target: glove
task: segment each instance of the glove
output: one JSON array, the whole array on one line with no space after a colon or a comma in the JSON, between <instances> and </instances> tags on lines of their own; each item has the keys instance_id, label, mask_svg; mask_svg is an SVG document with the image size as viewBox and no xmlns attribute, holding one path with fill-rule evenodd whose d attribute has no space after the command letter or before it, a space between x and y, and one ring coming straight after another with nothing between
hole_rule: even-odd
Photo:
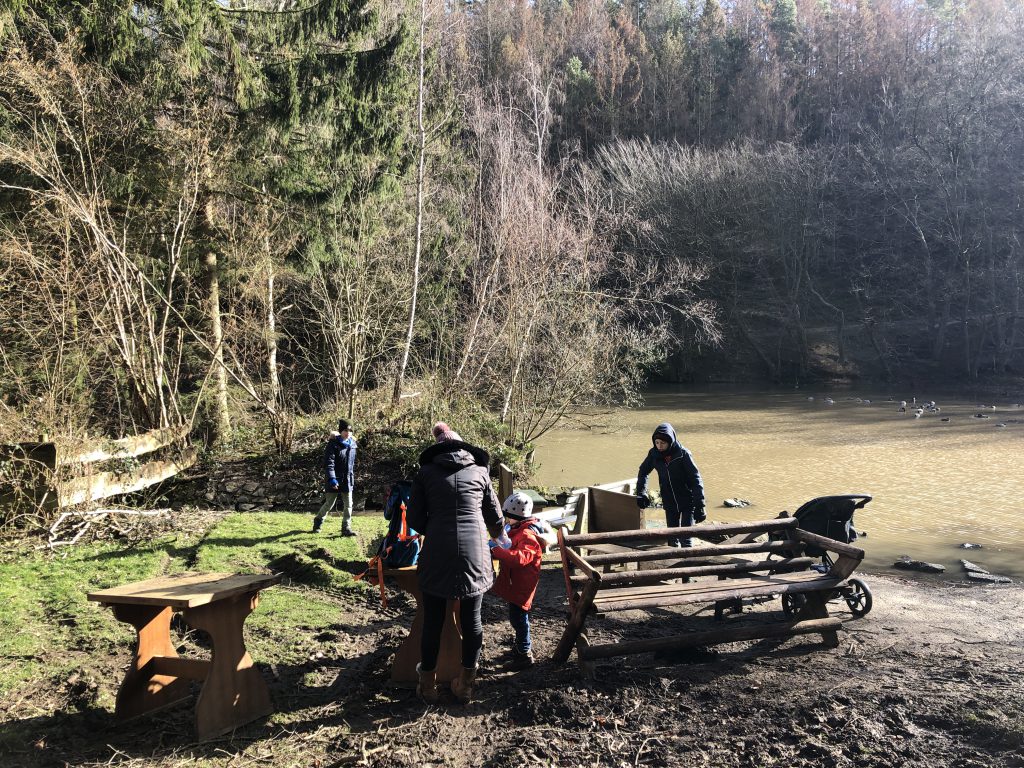
<instances>
[{"instance_id":1,"label":"glove","mask_svg":"<svg viewBox=\"0 0 1024 768\"><path fill-rule=\"evenodd\" d=\"M695 523L700 523L704 522L707 518L705 508L702 506L695 508L694 515L694 519Z\"/></svg>"},{"instance_id":2,"label":"glove","mask_svg":"<svg viewBox=\"0 0 1024 768\"><path fill-rule=\"evenodd\" d=\"M328 485L330 489L336 491L339 487L339 481L334 478L328 480Z\"/></svg>"},{"instance_id":3,"label":"glove","mask_svg":"<svg viewBox=\"0 0 1024 768\"><path fill-rule=\"evenodd\" d=\"M647 509L650 505L650 501L649 497L645 494L641 494L636 497L636 501L637 505L640 509Z\"/></svg>"}]
</instances>

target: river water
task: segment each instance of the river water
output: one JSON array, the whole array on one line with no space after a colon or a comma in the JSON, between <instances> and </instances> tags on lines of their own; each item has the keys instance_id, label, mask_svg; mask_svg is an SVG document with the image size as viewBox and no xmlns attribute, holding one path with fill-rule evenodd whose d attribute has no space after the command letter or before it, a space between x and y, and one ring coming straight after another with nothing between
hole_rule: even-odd
<instances>
[{"instance_id":1,"label":"river water","mask_svg":"<svg viewBox=\"0 0 1024 768\"><path fill-rule=\"evenodd\" d=\"M919 418L898 412L901 393L855 392L694 392L660 388L647 394L641 407L590 415L588 429L557 429L537 440L535 482L542 486L581 486L635 477L655 426L667 420L675 427L681 443L691 451L704 479L709 521L765 520L817 496L848 493L869 493L875 499L855 515L855 526L868 534L858 542L867 552L863 568L886 572L901 555L946 565L942 579L962 579L961 557L997 573L1024 578L1024 408L1005 398L989 400L930 394L942 410ZM724 509L724 498L750 499L752 508ZM983 548L968 551L958 548L964 542L981 544Z\"/></svg>"}]
</instances>

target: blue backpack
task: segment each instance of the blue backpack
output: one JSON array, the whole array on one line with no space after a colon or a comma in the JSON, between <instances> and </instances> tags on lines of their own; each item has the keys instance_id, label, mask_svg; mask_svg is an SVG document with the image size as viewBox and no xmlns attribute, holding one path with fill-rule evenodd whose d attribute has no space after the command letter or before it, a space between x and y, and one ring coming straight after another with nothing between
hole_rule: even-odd
<instances>
[{"instance_id":1,"label":"blue backpack","mask_svg":"<svg viewBox=\"0 0 1024 768\"><path fill-rule=\"evenodd\" d=\"M420 547L419 534L408 526L406 516L412 489L412 482L404 480L394 482L384 503L384 518L389 521L388 531L381 543L377 554L385 566L391 568L409 567L417 563Z\"/></svg>"}]
</instances>

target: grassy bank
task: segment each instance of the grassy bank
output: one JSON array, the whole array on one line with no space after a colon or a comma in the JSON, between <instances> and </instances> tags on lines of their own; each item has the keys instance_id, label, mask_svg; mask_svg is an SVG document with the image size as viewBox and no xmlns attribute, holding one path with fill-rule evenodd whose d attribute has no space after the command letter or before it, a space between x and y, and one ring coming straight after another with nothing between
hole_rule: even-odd
<instances>
[{"instance_id":1,"label":"grassy bank","mask_svg":"<svg viewBox=\"0 0 1024 768\"><path fill-rule=\"evenodd\" d=\"M288 513L234 513L217 520L211 527L188 533L185 521L176 530L139 543L104 541L71 547L58 553L26 549L8 552L0 564L0 715L5 725L0 730L0 753L17 754L31 744L45 751L48 731L62 727L61 717L74 712L112 712L116 685L129 658L135 635L128 625L116 621L109 610L85 598L89 591L183 571L222 572L285 572L285 584L262 593L260 605L245 624L248 649L260 663L292 665L309 657L318 632L339 622L339 598L372 589L351 576L366 560L366 552L383 533L384 521L378 517L356 517L357 538L341 538L339 521L331 517L325 525L326 534L312 535L309 515ZM180 653L204 655L204 639L183 625L176 632Z\"/></svg>"}]
</instances>

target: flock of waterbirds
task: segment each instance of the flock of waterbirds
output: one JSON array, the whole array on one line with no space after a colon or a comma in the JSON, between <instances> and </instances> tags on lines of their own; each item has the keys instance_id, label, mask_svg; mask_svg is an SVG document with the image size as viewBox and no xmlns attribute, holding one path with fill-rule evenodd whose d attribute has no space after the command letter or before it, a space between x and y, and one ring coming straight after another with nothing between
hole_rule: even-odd
<instances>
[{"instance_id":1,"label":"flock of waterbirds","mask_svg":"<svg viewBox=\"0 0 1024 768\"><path fill-rule=\"evenodd\" d=\"M889 397L885 402L894 406L895 413L911 416L915 419L919 419L927 415L939 415L943 409L933 400L919 402L915 396L909 400L898 400L894 397ZM992 413L1000 410L996 405L977 404L970 418L983 420L992 418ZM871 405L873 400L856 397L846 397L842 401L860 405ZM1024 423L1024 419L1003 419L993 425L998 428L1005 428L1008 423ZM1016 411L1024 411L1024 404L1016 403L1001 410L1009 412ZM827 406L835 405L837 401L829 396L823 396L819 400ZM947 424L952 420L950 415L940 416L940 421ZM815 396L807 396L807 402L813 402L819 401Z\"/></svg>"}]
</instances>

